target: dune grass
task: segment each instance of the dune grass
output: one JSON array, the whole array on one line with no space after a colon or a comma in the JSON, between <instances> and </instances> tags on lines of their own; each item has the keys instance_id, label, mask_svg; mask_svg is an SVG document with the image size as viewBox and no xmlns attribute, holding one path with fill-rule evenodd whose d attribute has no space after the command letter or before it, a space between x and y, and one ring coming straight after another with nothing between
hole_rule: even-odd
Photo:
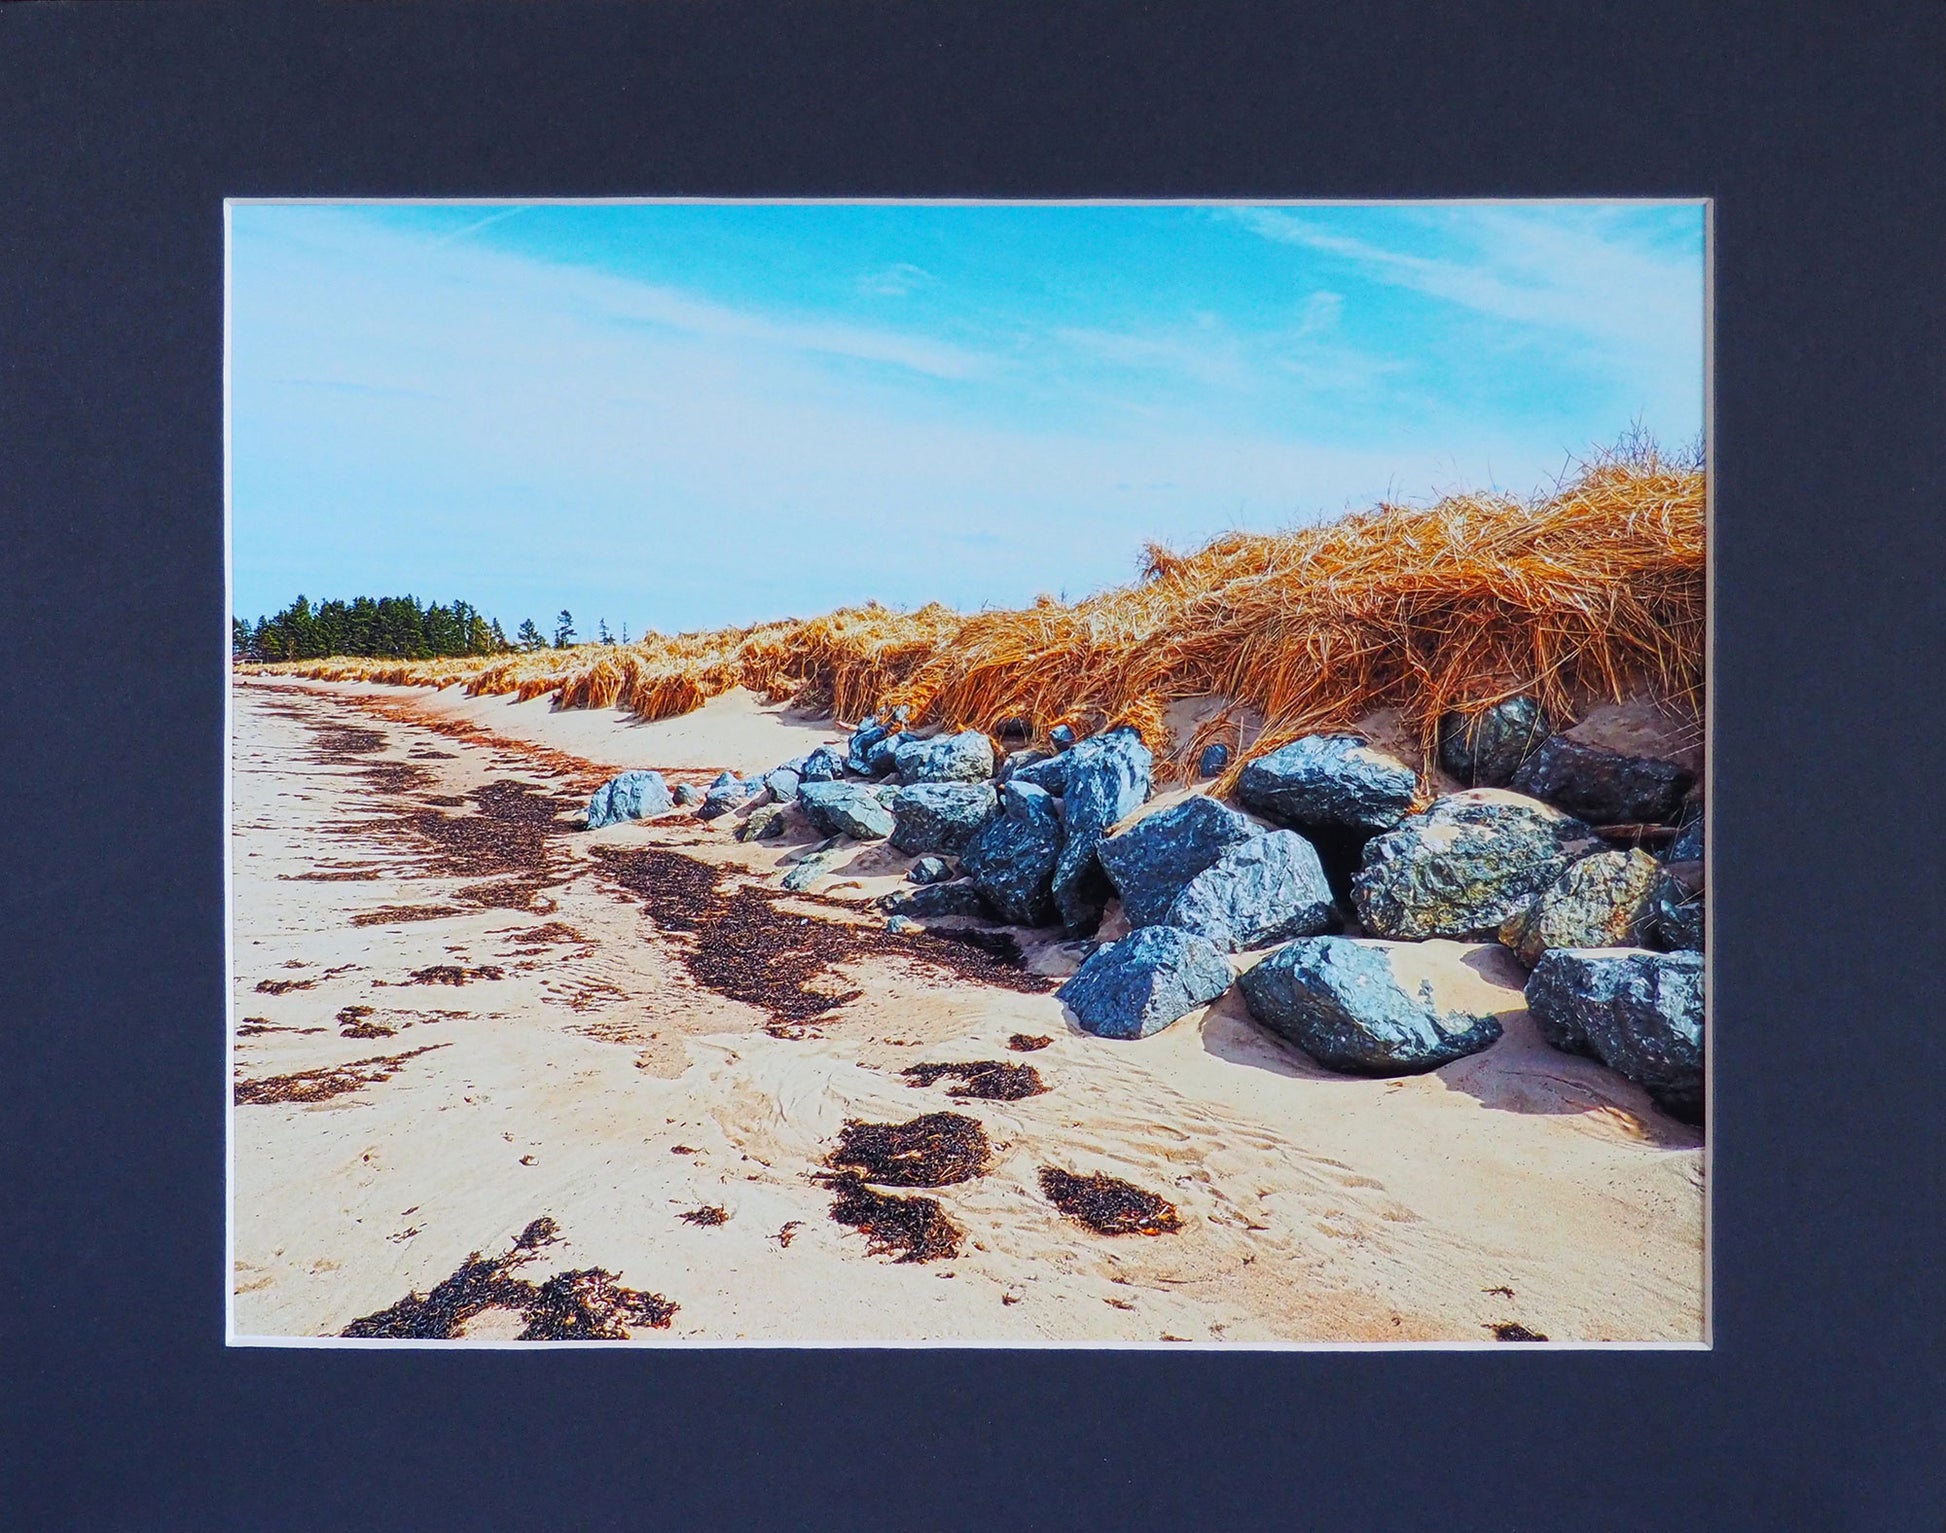
<instances>
[{"instance_id":1,"label":"dune grass","mask_svg":"<svg viewBox=\"0 0 1946 1533\"><path fill-rule=\"evenodd\" d=\"M870 604L803 620L499 657L408 662L335 659L243 668L323 679L464 687L469 694L556 695L560 708L622 707L650 720L685 713L735 686L820 709L843 721L903 703L914 722L1040 738L1063 722L1083 733L1124 722L1138 728L1170 775L1182 776L1207 744L1222 739L1242 762L1312 730L1349 725L1379 709L1394 708L1430 764L1437 718L1449 709L1474 710L1521 692L1534 693L1558 720L1573 719L1592 702L1644 695L1700 706L1705 652L1705 476L1699 467L1663 459L1652 444L1635 439L1579 465L1551 491L1531 498L1460 493L1419 508L1386 503L1323 525L1270 534L1227 534L1188 554L1152 545L1139 580L1068 605L1043 595L1031 608L962 614L935 604L905 614ZM1184 739L1174 738L1164 715L1171 702L1217 696L1227 705Z\"/></svg>"}]
</instances>

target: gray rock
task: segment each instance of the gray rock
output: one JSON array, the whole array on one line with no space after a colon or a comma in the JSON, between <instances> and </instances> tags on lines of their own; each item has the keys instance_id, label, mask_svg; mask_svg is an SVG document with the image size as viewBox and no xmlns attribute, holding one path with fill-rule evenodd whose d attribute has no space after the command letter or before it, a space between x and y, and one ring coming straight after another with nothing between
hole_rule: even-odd
<instances>
[{"instance_id":1,"label":"gray rock","mask_svg":"<svg viewBox=\"0 0 1946 1533\"><path fill-rule=\"evenodd\" d=\"M1360 735L1320 734L1297 740L1248 763L1238 778L1236 797L1247 808L1287 827L1346 829L1371 832L1390 830L1404 819L1418 786L1413 769L1368 745Z\"/></svg>"},{"instance_id":2,"label":"gray rock","mask_svg":"<svg viewBox=\"0 0 1946 1533\"><path fill-rule=\"evenodd\" d=\"M919 737L909 732L901 730L877 742L865 753L863 775L874 778L882 777L894 771L897 751L909 743L917 742Z\"/></svg>"},{"instance_id":3,"label":"gray rock","mask_svg":"<svg viewBox=\"0 0 1946 1533\"><path fill-rule=\"evenodd\" d=\"M1214 943L1171 927L1153 926L1139 929L1119 941L1097 949L1056 992L1085 1031L1100 1037L1134 1039L1153 1035L1197 1007L1219 998L1233 978L1228 962Z\"/></svg>"},{"instance_id":4,"label":"gray rock","mask_svg":"<svg viewBox=\"0 0 1946 1533\"><path fill-rule=\"evenodd\" d=\"M587 812L588 828L594 830L616 823L643 818L661 813L673 807L675 803L661 774L650 770L634 770L621 773L599 787L591 798Z\"/></svg>"},{"instance_id":5,"label":"gray rock","mask_svg":"<svg viewBox=\"0 0 1946 1533\"><path fill-rule=\"evenodd\" d=\"M1165 924L1205 937L1224 951L1238 951L1328 932L1338 923L1330 889L1316 849L1295 831L1282 830L1260 835L1228 848L1213 865L1190 880L1165 914Z\"/></svg>"},{"instance_id":6,"label":"gray rock","mask_svg":"<svg viewBox=\"0 0 1946 1533\"><path fill-rule=\"evenodd\" d=\"M845 755L835 746L823 745L791 765L803 782L824 782L841 780L844 774L846 763Z\"/></svg>"},{"instance_id":7,"label":"gray rock","mask_svg":"<svg viewBox=\"0 0 1946 1533\"><path fill-rule=\"evenodd\" d=\"M821 878L829 875L846 854L840 847L815 852L800 859L782 881L782 889L791 892L806 892Z\"/></svg>"},{"instance_id":8,"label":"gray rock","mask_svg":"<svg viewBox=\"0 0 1946 1533\"><path fill-rule=\"evenodd\" d=\"M904 784L958 782L987 782L994 774L995 761L991 739L980 731L965 731L921 741L910 741L897 747L894 754L894 768Z\"/></svg>"},{"instance_id":9,"label":"gray rock","mask_svg":"<svg viewBox=\"0 0 1946 1533\"><path fill-rule=\"evenodd\" d=\"M1700 861L1666 862L1659 871L1651 896L1649 921L1655 945L1673 951L1703 951L1705 947L1704 864Z\"/></svg>"},{"instance_id":10,"label":"gray rock","mask_svg":"<svg viewBox=\"0 0 1946 1533\"><path fill-rule=\"evenodd\" d=\"M741 842L775 839L787 832L789 812L787 804L773 803L754 810L736 831L736 839Z\"/></svg>"},{"instance_id":11,"label":"gray rock","mask_svg":"<svg viewBox=\"0 0 1946 1533\"><path fill-rule=\"evenodd\" d=\"M1558 1049L1591 1056L1643 1087L1671 1115L1692 1124L1702 1121L1705 1051L1703 958L1697 953L1658 953L1636 948L1557 949L1544 954L1525 987L1528 1009L1544 1039Z\"/></svg>"},{"instance_id":12,"label":"gray rock","mask_svg":"<svg viewBox=\"0 0 1946 1533\"><path fill-rule=\"evenodd\" d=\"M1179 803L1147 815L1114 834L1102 838L1096 850L1100 864L1120 896L1131 926L1139 927L1163 922L1172 903L1190 881L1215 863L1227 850L1262 834L1262 826L1207 795L1193 795Z\"/></svg>"},{"instance_id":13,"label":"gray rock","mask_svg":"<svg viewBox=\"0 0 1946 1533\"><path fill-rule=\"evenodd\" d=\"M792 802L795 798L802 780L798 772L787 767L779 767L765 774L761 781L772 796L774 802L781 804Z\"/></svg>"},{"instance_id":14,"label":"gray rock","mask_svg":"<svg viewBox=\"0 0 1946 1533\"><path fill-rule=\"evenodd\" d=\"M922 917L986 917L992 913L972 880L956 880L922 886L915 889L895 891L879 899L880 907L890 913Z\"/></svg>"},{"instance_id":15,"label":"gray rock","mask_svg":"<svg viewBox=\"0 0 1946 1533\"><path fill-rule=\"evenodd\" d=\"M893 934L908 934L922 930L919 924L904 914L893 914L886 920L886 930Z\"/></svg>"},{"instance_id":16,"label":"gray rock","mask_svg":"<svg viewBox=\"0 0 1946 1533\"><path fill-rule=\"evenodd\" d=\"M914 884L923 885L938 883L955 877L953 865L944 857L933 855L919 857L908 870L906 877Z\"/></svg>"},{"instance_id":17,"label":"gray rock","mask_svg":"<svg viewBox=\"0 0 1946 1533\"><path fill-rule=\"evenodd\" d=\"M704 790L691 783L681 783L673 790L672 799L675 805L685 807L700 804L704 797Z\"/></svg>"},{"instance_id":18,"label":"gray rock","mask_svg":"<svg viewBox=\"0 0 1946 1533\"><path fill-rule=\"evenodd\" d=\"M1670 761L1646 757L1632 757L1555 735L1544 742L1514 775L1510 786L1594 824L1662 822L1675 818L1694 774Z\"/></svg>"},{"instance_id":19,"label":"gray rock","mask_svg":"<svg viewBox=\"0 0 1946 1533\"><path fill-rule=\"evenodd\" d=\"M1503 1029L1495 1017L1447 1011L1436 1003L1430 983L1422 981L1415 993L1406 990L1395 975L1386 945L1339 937L1315 937L1292 942L1243 973L1238 985L1252 1018L1293 1043L1329 1069L1362 1075L1387 1076L1421 1073L1482 1050L1498 1040Z\"/></svg>"},{"instance_id":20,"label":"gray rock","mask_svg":"<svg viewBox=\"0 0 1946 1533\"><path fill-rule=\"evenodd\" d=\"M1705 855L1705 834L1703 813L1699 811L1683 825L1663 853L1663 860L1667 863L1703 862Z\"/></svg>"},{"instance_id":21,"label":"gray rock","mask_svg":"<svg viewBox=\"0 0 1946 1533\"><path fill-rule=\"evenodd\" d=\"M1231 758L1231 748L1226 744L1220 742L1209 745L1199 756L1197 769L1199 777L1206 779L1218 776L1227 768Z\"/></svg>"},{"instance_id":22,"label":"gray rock","mask_svg":"<svg viewBox=\"0 0 1946 1533\"><path fill-rule=\"evenodd\" d=\"M890 835L894 824L892 815L870 790L859 785L841 782L805 783L800 789L797 801L811 823L821 833L847 836L857 839L880 839Z\"/></svg>"},{"instance_id":23,"label":"gray rock","mask_svg":"<svg viewBox=\"0 0 1946 1533\"><path fill-rule=\"evenodd\" d=\"M1002 920L1031 927L1049 924L1055 917L1050 884L1063 842L1063 826L1059 802L1040 788L1017 782L1003 783L999 793L1001 811L979 834L963 853L962 864L978 889Z\"/></svg>"},{"instance_id":24,"label":"gray rock","mask_svg":"<svg viewBox=\"0 0 1946 1533\"><path fill-rule=\"evenodd\" d=\"M997 773L998 778L1003 781L1009 779L1018 771L1055 758L1051 752L1030 748L1011 751L1002 761Z\"/></svg>"},{"instance_id":25,"label":"gray rock","mask_svg":"<svg viewBox=\"0 0 1946 1533\"><path fill-rule=\"evenodd\" d=\"M1063 752L1069 749L1076 743L1077 737L1075 730L1070 725L1062 724L1050 731L1049 738L1050 744L1056 752Z\"/></svg>"},{"instance_id":26,"label":"gray rock","mask_svg":"<svg viewBox=\"0 0 1946 1533\"><path fill-rule=\"evenodd\" d=\"M699 813L702 818L714 819L731 810L764 790L761 781L743 780L726 771L713 780L705 795Z\"/></svg>"},{"instance_id":27,"label":"gray rock","mask_svg":"<svg viewBox=\"0 0 1946 1533\"><path fill-rule=\"evenodd\" d=\"M888 718L882 721L875 715L864 718L849 737L844 763L848 769L861 775L870 775L869 763L872 752L897 730L897 725Z\"/></svg>"},{"instance_id":28,"label":"gray rock","mask_svg":"<svg viewBox=\"0 0 1946 1533\"><path fill-rule=\"evenodd\" d=\"M1535 700L1516 696L1470 716L1451 712L1441 718L1438 728L1438 748L1442 767L1464 786L1504 786L1551 732L1549 720Z\"/></svg>"},{"instance_id":29,"label":"gray rock","mask_svg":"<svg viewBox=\"0 0 1946 1533\"><path fill-rule=\"evenodd\" d=\"M1067 786L1069 759L1067 754L1050 755L1036 752L1040 759L1017 767L1010 771L1006 779L1026 783L1058 796L1064 794Z\"/></svg>"},{"instance_id":30,"label":"gray rock","mask_svg":"<svg viewBox=\"0 0 1946 1533\"><path fill-rule=\"evenodd\" d=\"M996 791L984 782L928 782L900 788L890 796L888 806L894 818L891 845L907 853L961 852L999 811Z\"/></svg>"},{"instance_id":31,"label":"gray rock","mask_svg":"<svg viewBox=\"0 0 1946 1533\"><path fill-rule=\"evenodd\" d=\"M1579 858L1603 848L1588 826L1554 808L1502 789L1470 789L1441 797L1423 812L1367 843L1351 887L1351 899L1366 930L1377 937L1407 939L1436 937L1493 940L1503 922L1523 910Z\"/></svg>"},{"instance_id":32,"label":"gray rock","mask_svg":"<svg viewBox=\"0 0 1946 1533\"><path fill-rule=\"evenodd\" d=\"M1096 856L1097 845L1108 829L1147 801L1151 788L1152 755L1133 729L1121 726L1080 742L1067 751L1067 784L1063 800L1064 839L1052 882L1053 897L1068 935L1080 935L1092 931L1113 891Z\"/></svg>"},{"instance_id":33,"label":"gray rock","mask_svg":"<svg viewBox=\"0 0 1946 1533\"><path fill-rule=\"evenodd\" d=\"M1639 850L1597 852L1572 863L1531 904L1502 923L1498 939L1513 950L1530 969L1548 949L1632 946L1641 943L1649 929L1652 895L1660 867L1652 856Z\"/></svg>"}]
</instances>

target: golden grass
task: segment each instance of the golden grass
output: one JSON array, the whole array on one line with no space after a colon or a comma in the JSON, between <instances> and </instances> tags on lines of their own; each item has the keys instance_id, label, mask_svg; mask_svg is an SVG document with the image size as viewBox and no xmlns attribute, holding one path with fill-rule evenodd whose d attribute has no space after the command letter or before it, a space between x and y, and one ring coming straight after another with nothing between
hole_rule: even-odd
<instances>
[{"instance_id":1,"label":"golden grass","mask_svg":"<svg viewBox=\"0 0 1946 1533\"><path fill-rule=\"evenodd\" d=\"M997 731L1016 720L1037 740L1064 721L1083 731L1130 722L1179 776L1212 739L1239 747L1235 764L1315 729L1349 725L1377 709L1394 707L1430 762L1437 717L1531 690L1558 719L1572 719L1591 702L1644 694L1699 705L1704 675L1705 475L1640 449L1597 457L1546 496L1452 495L1422 509L1388 504L1323 525L1275 534L1228 534L1187 555L1152 545L1140 580L1069 605L1044 596L1030 609L961 614L934 604L907 614L868 604L801 621L485 659L418 662L331 660L246 668L328 679L465 687L470 694L558 695L559 707L624 707L647 719L681 714L736 686L821 707L843 721L903 702L916 722ZM1173 739L1163 713L1169 702L1214 695L1228 704L1186 740Z\"/></svg>"}]
</instances>

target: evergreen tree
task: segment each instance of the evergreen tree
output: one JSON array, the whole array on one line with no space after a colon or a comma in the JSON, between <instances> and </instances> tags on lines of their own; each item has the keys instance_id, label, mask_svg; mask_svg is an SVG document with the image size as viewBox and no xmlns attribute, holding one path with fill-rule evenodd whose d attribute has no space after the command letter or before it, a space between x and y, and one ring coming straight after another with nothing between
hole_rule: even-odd
<instances>
[{"instance_id":1,"label":"evergreen tree","mask_svg":"<svg viewBox=\"0 0 1946 1533\"><path fill-rule=\"evenodd\" d=\"M598 634L599 642L604 645L613 645L615 641L604 619L598 619Z\"/></svg>"},{"instance_id":2,"label":"evergreen tree","mask_svg":"<svg viewBox=\"0 0 1946 1533\"><path fill-rule=\"evenodd\" d=\"M567 609L563 609L557 617L554 638L554 647L558 649L569 647L576 637L571 614Z\"/></svg>"},{"instance_id":3,"label":"evergreen tree","mask_svg":"<svg viewBox=\"0 0 1946 1533\"><path fill-rule=\"evenodd\" d=\"M545 638L532 619L528 618L523 621L518 631L517 640L519 647L524 651L530 652L537 651L545 647Z\"/></svg>"}]
</instances>

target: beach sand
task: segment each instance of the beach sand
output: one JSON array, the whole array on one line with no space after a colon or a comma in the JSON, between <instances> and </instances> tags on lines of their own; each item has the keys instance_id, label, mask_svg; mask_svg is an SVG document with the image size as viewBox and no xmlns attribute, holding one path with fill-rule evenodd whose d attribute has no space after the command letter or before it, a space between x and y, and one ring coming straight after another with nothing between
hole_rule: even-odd
<instances>
[{"instance_id":1,"label":"beach sand","mask_svg":"<svg viewBox=\"0 0 1946 1533\"><path fill-rule=\"evenodd\" d=\"M539 1218L555 1224L520 1276L593 1268L677 1306L667 1326L630 1325L632 1342L1496 1342L1496 1326L1561 1341L1701 1341L1704 1309L1702 1140L1609 1070L1542 1045L1521 1006L1521 969L1498 947L1428 942L1399 955L1458 1003L1499 1015L1506 1035L1489 1050L1424 1076L1375 1081L1331 1075L1251 1023L1236 991L1147 1041L1111 1043L1075 1030L1050 988L1076 957L1057 943L1027 949L1036 982L969 946L892 937L868 901L898 884L909 860L882 846L859 849L803 899L766 893L811 839L735 843L736 816L575 830L564 813L615 768L658 767L680 781L766 768L842 732L739 692L667 722L447 692L261 678L233 685L233 1337L325 1337L451 1277L472 1253L500 1256ZM963 1234L951 1259L900 1263L830 1215L836 1193L818 1179L847 1119L891 1122L942 1110L977 1118L991 1143L991 1169L961 1184L921 1190ZM1122 1177L1176 1205L1176 1233L1104 1235L1061 1215L1041 1192L1040 1168ZM1033 1065L1048 1090L1016 1101L967 1100L902 1077L907 1065L986 1060ZM733 960L741 936L788 949L801 931L809 955L752 975ZM463 1336L506 1340L523 1322L503 1305L473 1316ZM1052 1040L1032 1053L1007 1047L1016 1033ZM821 995L849 995L837 1008L806 1016Z\"/></svg>"}]
</instances>

